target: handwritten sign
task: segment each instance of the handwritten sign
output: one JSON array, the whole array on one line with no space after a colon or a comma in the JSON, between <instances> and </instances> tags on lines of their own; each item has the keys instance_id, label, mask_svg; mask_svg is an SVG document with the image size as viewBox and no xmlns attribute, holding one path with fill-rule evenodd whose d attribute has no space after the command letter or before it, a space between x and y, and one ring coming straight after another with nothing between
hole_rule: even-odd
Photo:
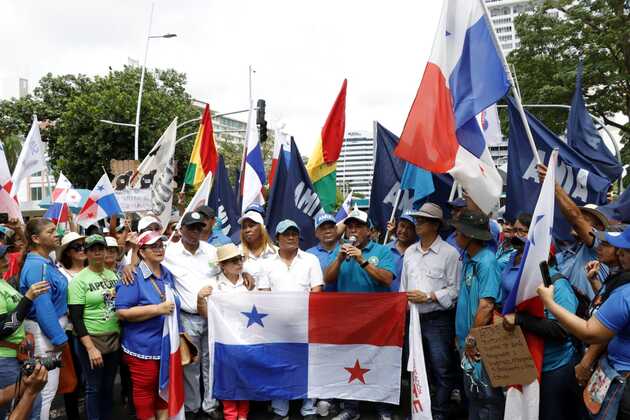
<instances>
[{"instance_id":1,"label":"handwritten sign","mask_svg":"<svg viewBox=\"0 0 630 420\"><path fill-rule=\"evenodd\" d=\"M126 189L114 191L117 199L123 212L131 212L148 211L152 209L151 193L151 189L136 189L126 188Z\"/></svg>"},{"instance_id":2,"label":"handwritten sign","mask_svg":"<svg viewBox=\"0 0 630 420\"><path fill-rule=\"evenodd\" d=\"M520 384L529 384L537 378L537 372L522 331L518 326L512 331L506 331L500 323L488 326L472 329L470 334L475 337L478 350L493 387L501 387Z\"/></svg>"}]
</instances>

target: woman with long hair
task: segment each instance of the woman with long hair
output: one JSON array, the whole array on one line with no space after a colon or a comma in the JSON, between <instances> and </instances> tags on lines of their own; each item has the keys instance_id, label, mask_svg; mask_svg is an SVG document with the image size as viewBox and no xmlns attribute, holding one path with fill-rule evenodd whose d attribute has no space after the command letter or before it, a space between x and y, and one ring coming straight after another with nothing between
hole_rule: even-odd
<instances>
[{"instance_id":1,"label":"woman with long hair","mask_svg":"<svg viewBox=\"0 0 630 420\"><path fill-rule=\"evenodd\" d=\"M26 251L20 274L19 287L20 293L25 294L30 287L43 280L47 281L49 285L49 291L41 295L35 300L24 324L25 330L33 334L35 342L35 357L57 357L69 340L64 329L68 324L67 290L69 282L49 256L59 246L59 238L57 234L56 225L49 220L41 218L33 218L25 225ZM60 369L56 368L48 372L48 381L41 393L41 399L34 404L33 412L40 410L40 420L48 420L51 405L58 389Z\"/></svg>"},{"instance_id":2,"label":"woman with long hair","mask_svg":"<svg viewBox=\"0 0 630 420\"><path fill-rule=\"evenodd\" d=\"M88 266L79 273L69 286L68 299L71 319L74 327L74 332L77 338L76 347L86 384L86 411L88 420L106 420L111 418L113 399L113 387L118 365L119 334L120 330L114 307L114 295L118 277L104 265L106 242L102 236L95 234L85 239L85 251L87 255Z\"/></svg>"},{"instance_id":3,"label":"woman with long hair","mask_svg":"<svg viewBox=\"0 0 630 420\"><path fill-rule=\"evenodd\" d=\"M159 232L147 231L138 236L138 254L140 262L134 272L134 281L129 284L118 283L116 287L116 308L118 317L121 323L123 360L129 368L131 376L133 400L137 418L141 420L152 419L164 419L168 418L167 403L158 396L162 334L166 316L179 311L179 301L177 297L173 301L167 299L167 288L174 290L173 275L162 264L164 257L164 242L167 238ZM178 380L183 385L183 377Z\"/></svg>"},{"instance_id":4,"label":"woman with long hair","mask_svg":"<svg viewBox=\"0 0 630 420\"><path fill-rule=\"evenodd\" d=\"M263 262L270 257L277 254L277 250L265 228L263 217L258 211L252 210L247 210L239 220L241 227L241 234L240 232L241 241L240 248L244 258L243 271L253 276L256 286L266 274Z\"/></svg>"}]
</instances>

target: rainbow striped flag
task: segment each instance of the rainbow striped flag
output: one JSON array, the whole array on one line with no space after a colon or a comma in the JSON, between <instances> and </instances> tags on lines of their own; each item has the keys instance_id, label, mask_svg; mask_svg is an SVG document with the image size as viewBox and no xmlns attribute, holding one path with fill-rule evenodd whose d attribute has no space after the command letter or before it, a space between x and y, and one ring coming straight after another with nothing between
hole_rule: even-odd
<instances>
[{"instance_id":1,"label":"rainbow striped flag","mask_svg":"<svg viewBox=\"0 0 630 420\"><path fill-rule=\"evenodd\" d=\"M207 103L201 119L199 130L197 134L185 176L185 184L192 186L196 190L203 181L208 173L216 173L218 162L218 155L215 144L213 134L213 129L210 110Z\"/></svg>"},{"instance_id":2,"label":"rainbow striped flag","mask_svg":"<svg viewBox=\"0 0 630 420\"><path fill-rule=\"evenodd\" d=\"M314 150L309 159L306 168L322 205L326 212L332 212L335 206L336 200L336 163L340 154L345 132L345 109L346 99L347 79L344 79L341 89L322 129L320 138L316 145Z\"/></svg>"}]
</instances>

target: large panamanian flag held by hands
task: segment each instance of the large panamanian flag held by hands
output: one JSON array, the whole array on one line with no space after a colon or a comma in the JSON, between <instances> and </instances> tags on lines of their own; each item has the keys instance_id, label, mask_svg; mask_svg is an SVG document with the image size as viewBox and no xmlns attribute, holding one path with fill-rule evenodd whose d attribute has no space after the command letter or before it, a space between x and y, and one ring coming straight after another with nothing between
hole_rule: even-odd
<instances>
[{"instance_id":1,"label":"large panamanian flag held by hands","mask_svg":"<svg viewBox=\"0 0 630 420\"><path fill-rule=\"evenodd\" d=\"M308 161L306 168L316 191L326 212L332 212L335 206L336 200L336 163L340 155L344 137L345 129L345 113L346 101L347 79L344 79L341 89L330 112L322 129L320 138L315 147Z\"/></svg>"},{"instance_id":2,"label":"large panamanian flag held by hands","mask_svg":"<svg viewBox=\"0 0 630 420\"><path fill-rule=\"evenodd\" d=\"M159 396L168 403L168 415L171 420L184 420L185 416L184 401L185 401L183 371L180 347L180 331L177 310L164 317L159 374ZM175 297L171 288L167 284L165 287L165 297L167 301L175 302Z\"/></svg>"},{"instance_id":3,"label":"large panamanian flag held by hands","mask_svg":"<svg viewBox=\"0 0 630 420\"><path fill-rule=\"evenodd\" d=\"M503 314L518 312L525 313L541 318L545 316L542 302L535 291L542 281L539 265L542 261L548 261L552 237L551 233L553 226L555 199L555 178L559 151L555 149L550 156L547 173L542 185L536 206L532 216L532 220L524 250L520 269L514 286L503 308ZM539 382L543 359L544 343L542 337L523 331L535 365L538 370L538 380L519 388L515 387L509 387L506 396L505 419L528 420L534 420L538 419L540 397L540 386Z\"/></svg>"},{"instance_id":4,"label":"large panamanian flag held by hands","mask_svg":"<svg viewBox=\"0 0 630 420\"><path fill-rule=\"evenodd\" d=\"M497 207L502 185L501 178L493 163L479 127L475 120L475 116L505 95L510 86L501 58L494 44L491 31L484 15L482 0L445 0L429 60L395 152L397 156L417 166L434 173L450 173L463 187L479 207L487 213Z\"/></svg>"},{"instance_id":5,"label":"large panamanian flag held by hands","mask_svg":"<svg viewBox=\"0 0 630 420\"><path fill-rule=\"evenodd\" d=\"M208 104L206 104L192 151L185 177L185 183L197 190L209 173L216 174L218 162L218 155L214 140L213 128L210 109Z\"/></svg>"},{"instance_id":6,"label":"large panamanian flag held by hands","mask_svg":"<svg viewBox=\"0 0 630 420\"><path fill-rule=\"evenodd\" d=\"M92 191L76 218L76 222L83 227L86 228L104 218L123 213L118 202L107 174L103 174Z\"/></svg>"},{"instance_id":7,"label":"large panamanian flag held by hands","mask_svg":"<svg viewBox=\"0 0 630 420\"><path fill-rule=\"evenodd\" d=\"M234 298L224 294L213 294L208 300L208 329L210 356L210 384L213 384L212 394L216 399L237 400L259 400L315 398L334 398L399 403L402 347L407 303L405 295L397 293L343 293L251 292Z\"/></svg>"}]
</instances>

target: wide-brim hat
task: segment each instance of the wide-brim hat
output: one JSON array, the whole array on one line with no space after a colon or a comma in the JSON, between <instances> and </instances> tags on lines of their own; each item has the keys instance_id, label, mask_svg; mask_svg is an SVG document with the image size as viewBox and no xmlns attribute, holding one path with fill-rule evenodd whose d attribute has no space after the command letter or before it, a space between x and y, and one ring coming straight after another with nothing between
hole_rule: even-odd
<instances>
[{"instance_id":1,"label":"wide-brim hat","mask_svg":"<svg viewBox=\"0 0 630 420\"><path fill-rule=\"evenodd\" d=\"M63 236L60 246L57 249L57 253L56 251L57 258L60 258L63 254L68 246L73 242L78 240L85 239L85 236L79 234L75 232L69 232Z\"/></svg>"},{"instance_id":2,"label":"wide-brim hat","mask_svg":"<svg viewBox=\"0 0 630 420\"><path fill-rule=\"evenodd\" d=\"M597 205L593 204L588 204L579 208L581 212L589 214L595 218L606 228L608 227L610 223L606 215L599 210Z\"/></svg>"},{"instance_id":3,"label":"wide-brim hat","mask_svg":"<svg viewBox=\"0 0 630 420\"><path fill-rule=\"evenodd\" d=\"M222 262L233 258L238 256L242 256L241 250L234 244L230 243L217 248L217 261Z\"/></svg>"},{"instance_id":4,"label":"wide-brim hat","mask_svg":"<svg viewBox=\"0 0 630 420\"><path fill-rule=\"evenodd\" d=\"M484 241L488 241L492 239L492 235L489 226L489 220L487 216L481 212L468 209L464 209L460 215L455 219L451 220L450 224L458 231L471 238Z\"/></svg>"}]
</instances>

